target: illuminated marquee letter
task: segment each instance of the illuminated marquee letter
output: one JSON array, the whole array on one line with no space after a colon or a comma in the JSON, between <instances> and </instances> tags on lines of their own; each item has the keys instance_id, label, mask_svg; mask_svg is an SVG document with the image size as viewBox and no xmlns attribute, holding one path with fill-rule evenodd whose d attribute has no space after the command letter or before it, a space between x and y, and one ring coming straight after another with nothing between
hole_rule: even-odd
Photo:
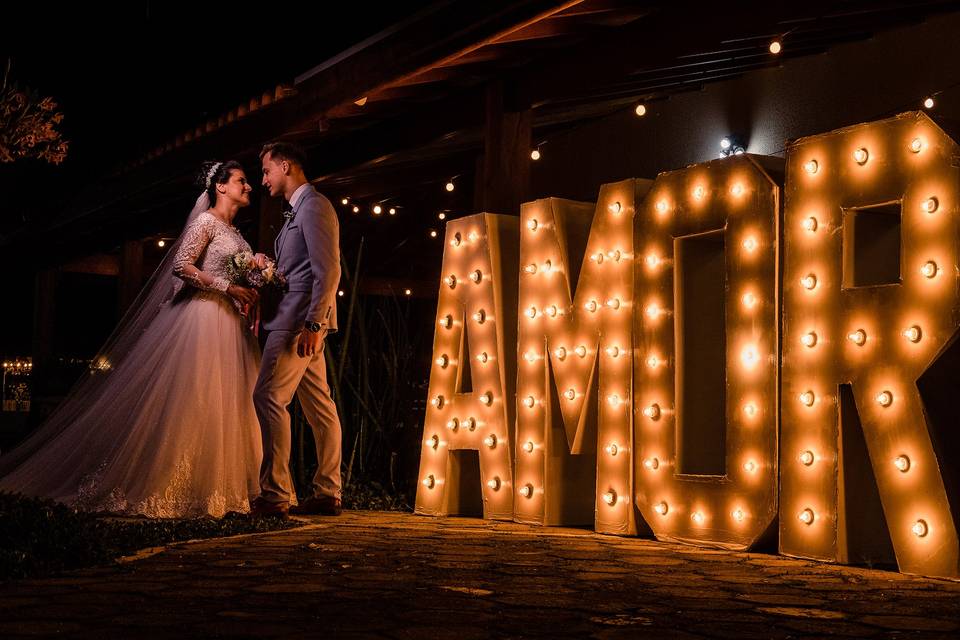
<instances>
[{"instance_id":1,"label":"illuminated marquee letter","mask_svg":"<svg viewBox=\"0 0 960 640\"><path fill-rule=\"evenodd\" d=\"M785 230L782 450L781 551L790 555L845 562L886 540L903 572L954 577L958 576L958 540L939 460L928 429L935 427L945 436L957 428L956 420L930 420L931 398L919 396L917 381L942 357L957 359L955 352L945 349L958 328L958 184L958 146L924 114L912 113L798 140L788 146ZM957 405L955 376L939 394ZM869 510L870 494L878 495L882 507ZM870 531L862 531L872 512L877 518ZM865 449L856 466L849 459Z\"/></svg>"},{"instance_id":2,"label":"illuminated marquee letter","mask_svg":"<svg viewBox=\"0 0 960 640\"><path fill-rule=\"evenodd\" d=\"M632 497L631 350L631 316L634 308L632 273L634 200L648 189L649 181L630 180L603 186L597 205L554 199L541 200L522 205L518 367L517 485L514 497L516 520L550 525L593 523L598 532L629 534L637 532Z\"/></svg>"},{"instance_id":3,"label":"illuminated marquee letter","mask_svg":"<svg viewBox=\"0 0 960 640\"><path fill-rule=\"evenodd\" d=\"M515 216L479 214L449 222L447 227L431 371L420 468L420 483L416 500L416 513L431 515L455 514L470 510L477 486L466 486L461 480L469 481L467 460L460 457L463 450L478 450L483 516L490 519L513 519L512 455L516 329L516 276L518 227ZM472 389L463 389L469 383Z\"/></svg>"},{"instance_id":4,"label":"illuminated marquee letter","mask_svg":"<svg viewBox=\"0 0 960 640\"><path fill-rule=\"evenodd\" d=\"M778 247L780 188L764 167L771 166L774 174L782 172L782 160L741 155L659 175L637 215L636 236L635 391L634 395L636 494L639 509L658 538L719 545L728 548L748 548L773 525L777 507L778 331Z\"/></svg>"}]
</instances>

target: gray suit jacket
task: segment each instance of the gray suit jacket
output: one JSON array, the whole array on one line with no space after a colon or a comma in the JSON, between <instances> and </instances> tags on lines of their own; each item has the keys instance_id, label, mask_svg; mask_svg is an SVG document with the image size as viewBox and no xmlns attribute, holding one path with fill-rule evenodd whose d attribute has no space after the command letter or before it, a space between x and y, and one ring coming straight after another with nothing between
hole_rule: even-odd
<instances>
[{"instance_id":1,"label":"gray suit jacket","mask_svg":"<svg viewBox=\"0 0 960 640\"><path fill-rule=\"evenodd\" d=\"M286 221L275 240L275 251L277 266L287 279L288 289L278 300L265 300L262 312L262 324L265 331L303 329L305 321L318 322L331 333L337 330L336 296L341 273L339 243L339 225L335 210L330 201L311 186L307 189L294 209L294 216Z\"/></svg>"}]
</instances>

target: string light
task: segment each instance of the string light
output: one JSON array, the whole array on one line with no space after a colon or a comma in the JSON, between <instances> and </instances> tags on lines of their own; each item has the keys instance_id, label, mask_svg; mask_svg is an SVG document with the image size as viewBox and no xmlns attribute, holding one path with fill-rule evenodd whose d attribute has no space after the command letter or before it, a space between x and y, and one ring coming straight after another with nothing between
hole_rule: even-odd
<instances>
[{"instance_id":1,"label":"string light","mask_svg":"<svg viewBox=\"0 0 960 640\"><path fill-rule=\"evenodd\" d=\"M782 43L778 40L774 40L770 42L768 49L770 53L776 55L782 52Z\"/></svg>"},{"instance_id":2,"label":"string light","mask_svg":"<svg viewBox=\"0 0 960 640\"><path fill-rule=\"evenodd\" d=\"M374 215L381 215L382 213L382 206L378 204L374 206L372 210Z\"/></svg>"},{"instance_id":3,"label":"string light","mask_svg":"<svg viewBox=\"0 0 960 640\"><path fill-rule=\"evenodd\" d=\"M921 273L927 278L933 278L937 275L938 271L938 267L935 261L927 261L921 268Z\"/></svg>"},{"instance_id":4,"label":"string light","mask_svg":"<svg viewBox=\"0 0 960 640\"><path fill-rule=\"evenodd\" d=\"M619 201L615 201L608 206L609 211L614 214L619 214L622 210L622 206Z\"/></svg>"},{"instance_id":5,"label":"string light","mask_svg":"<svg viewBox=\"0 0 960 640\"><path fill-rule=\"evenodd\" d=\"M860 165L865 165L869 157L869 153L866 148L859 148L854 151L853 156L855 161Z\"/></svg>"},{"instance_id":6,"label":"string light","mask_svg":"<svg viewBox=\"0 0 960 640\"><path fill-rule=\"evenodd\" d=\"M815 400L815 394L811 391L806 391L800 394L799 398L802 404L809 407L813 405Z\"/></svg>"},{"instance_id":7,"label":"string light","mask_svg":"<svg viewBox=\"0 0 960 640\"><path fill-rule=\"evenodd\" d=\"M608 455L612 456L616 456L619 450L617 445L614 443L610 443L605 447L605 451Z\"/></svg>"},{"instance_id":8,"label":"string light","mask_svg":"<svg viewBox=\"0 0 960 640\"><path fill-rule=\"evenodd\" d=\"M938 198L934 197L929 197L923 202L922 207L923 211L927 213L934 213L938 209L939 203Z\"/></svg>"},{"instance_id":9,"label":"string light","mask_svg":"<svg viewBox=\"0 0 960 640\"><path fill-rule=\"evenodd\" d=\"M473 318L478 324L482 324L485 322L486 316L485 312L482 308L473 314Z\"/></svg>"},{"instance_id":10,"label":"string light","mask_svg":"<svg viewBox=\"0 0 960 640\"><path fill-rule=\"evenodd\" d=\"M859 346L863 346L866 342L867 336L866 332L862 329L857 329L857 330L848 334L848 339L855 344Z\"/></svg>"},{"instance_id":11,"label":"string light","mask_svg":"<svg viewBox=\"0 0 960 640\"><path fill-rule=\"evenodd\" d=\"M159 248L164 248L166 243L165 242L163 239L159 239L161 240L158 240L157 245Z\"/></svg>"},{"instance_id":12,"label":"string light","mask_svg":"<svg viewBox=\"0 0 960 640\"><path fill-rule=\"evenodd\" d=\"M483 442L488 448L492 449L496 448L497 444L497 437L492 434L486 437Z\"/></svg>"},{"instance_id":13,"label":"string light","mask_svg":"<svg viewBox=\"0 0 960 640\"><path fill-rule=\"evenodd\" d=\"M529 264L524 267L524 271L529 274L533 274L537 273L537 265L534 263L530 263L532 264Z\"/></svg>"},{"instance_id":14,"label":"string light","mask_svg":"<svg viewBox=\"0 0 960 640\"><path fill-rule=\"evenodd\" d=\"M526 224L527 228L531 231L536 231L537 227L538 229L539 224L536 218L530 218L527 222Z\"/></svg>"},{"instance_id":15,"label":"string light","mask_svg":"<svg viewBox=\"0 0 960 640\"><path fill-rule=\"evenodd\" d=\"M444 212L439 212L438 215L438 219L441 220L441 221L446 219L446 213Z\"/></svg>"},{"instance_id":16,"label":"string light","mask_svg":"<svg viewBox=\"0 0 960 640\"><path fill-rule=\"evenodd\" d=\"M498 491L501 487L501 481L499 477L495 476L495 477L488 481L487 485L490 489L494 491Z\"/></svg>"},{"instance_id":17,"label":"string light","mask_svg":"<svg viewBox=\"0 0 960 640\"><path fill-rule=\"evenodd\" d=\"M532 453L535 449L535 445L533 441L527 441L523 446L524 451L528 453Z\"/></svg>"},{"instance_id":18,"label":"string light","mask_svg":"<svg viewBox=\"0 0 960 640\"><path fill-rule=\"evenodd\" d=\"M443 395L439 395L434 397L431 402L433 406L439 409L444 406L445 400Z\"/></svg>"},{"instance_id":19,"label":"string light","mask_svg":"<svg viewBox=\"0 0 960 640\"><path fill-rule=\"evenodd\" d=\"M813 274L809 274L801 279L801 283L806 289L810 290L814 289L817 285L817 277Z\"/></svg>"},{"instance_id":20,"label":"string light","mask_svg":"<svg viewBox=\"0 0 960 640\"><path fill-rule=\"evenodd\" d=\"M558 347L554 352L554 354L558 359L562 361L566 358L567 352L564 347Z\"/></svg>"},{"instance_id":21,"label":"string light","mask_svg":"<svg viewBox=\"0 0 960 640\"><path fill-rule=\"evenodd\" d=\"M476 421L473 417L469 417L462 423L468 430L472 432L476 429Z\"/></svg>"},{"instance_id":22,"label":"string light","mask_svg":"<svg viewBox=\"0 0 960 640\"><path fill-rule=\"evenodd\" d=\"M934 99L932 97L928 97L923 101L923 106L928 109L932 109L934 107L935 103Z\"/></svg>"},{"instance_id":23,"label":"string light","mask_svg":"<svg viewBox=\"0 0 960 640\"><path fill-rule=\"evenodd\" d=\"M705 515L700 511L696 511L691 514L691 519L695 524L700 525L704 524L705 519Z\"/></svg>"},{"instance_id":24,"label":"string light","mask_svg":"<svg viewBox=\"0 0 960 640\"><path fill-rule=\"evenodd\" d=\"M587 350L585 346L581 345L577 347L576 346L575 352L578 357L582 358L586 357L587 353Z\"/></svg>"},{"instance_id":25,"label":"string light","mask_svg":"<svg viewBox=\"0 0 960 640\"><path fill-rule=\"evenodd\" d=\"M734 510L731 514L732 518L737 522L741 522L745 519L745 515L743 510L738 508Z\"/></svg>"},{"instance_id":26,"label":"string light","mask_svg":"<svg viewBox=\"0 0 960 640\"><path fill-rule=\"evenodd\" d=\"M645 460L643 464L646 469L650 470L654 470L658 469L659 465L659 459L655 458L649 458Z\"/></svg>"},{"instance_id":27,"label":"string light","mask_svg":"<svg viewBox=\"0 0 960 640\"><path fill-rule=\"evenodd\" d=\"M481 352L477 357L477 359L480 363L485 364L488 362L489 358L487 352Z\"/></svg>"},{"instance_id":28,"label":"string light","mask_svg":"<svg viewBox=\"0 0 960 640\"><path fill-rule=\"evenodd\" d=\"M635 107L634 111L637 116L641 117L645 115L647 111L647 110L644 104L640 104Z\"/></svg>"},{"instance_id":29,"label":"string light","mask_svg":"<svg viewBox=\"0 0 960 640\"><path fill-rule=\"evenodd\" d=\"M752 418L757 414L757 408L755 404L751 403L746 403L743 407L743 411L747 417Z\"/></svg>"},{"instance_id":30,"label":"string light","mask_svg":"<svg viewBox=\"0 0 960 640\"><path fill-rule=\"evenodd\" d=\"M658 514L662 516L667 514L669 509L668 504L665 502L661 501L654 506L654 511Z\"/></svg>"},{"instance_id":31,"label":"string light","mask_svg":"<svg viewBox=\"0 0 960 640\"><path fill-rule=\"evenodd\" d=\"M878 394L876 398L877 403L884 407L888 407L892 404L893 400L893 396L891 392L885 390Z\"/></svg>"},{"instance_id":32,"label":"string light","mask_svg":"<svg viewBox=\"0 0 960 640\"><path fill-rule=\"evenodd\" d=\"M749 460L744 463L743 467L746 472L751 473L755 472L757 468L756 462L752 460Z\"/></svg>"},{"instance_id":33,"label":"string light","mask_svg":"<svg viewBox=\"0 0 960 640\"><path fill-rule=\"evenodd\" d=\"M602 497L604 501L607 505L613 506L617 501L617 495L614 490L610 489L610 490L604 493Z\"/></svg>"},{"instance_id":34,"label":"string light","mask_svg":"<svg viewBox=\"0 0 960 640\"><path fill-rule=\"evenodd\" d=\"M812 159L804 163L804 169L807 173L812 175L817 173L819 169L819 164L817 160Z\"/></svg>"},{"instance_id":35,"label":"string light","mask_svg":"<svg viewBox=\"0 0 960 640\"><path fill-rule=\"evenodd\" d=\"M444 278L444 282L449 288L454 289L457 283L457 280L456 276L451 274Z\"/></svg>"},{"instance_id":36,"label":"string light","mask_svg":"<svg viewBox=\"0 0 960 640\"><path fill-rule=\"evenodd\" d=\"M348 205L349 201L349 199L345 197L343 199L342 197L341 204L344 205Z\"/></svg>"},{"instance_id":37,"label":"string light","mask_svg":"<svg viewBox=\"0 0 960 640\"><path fill-rule=\"evenodd\" d=\"M564 393L564 397L568 400L574 400L576 397L576 391L572 388L568 388Z\"/></svg>"},{"instance_id":38,"label":"string light","mask_svg":"<svg viewBox=\"0 0 960 640\"><path fill-rule=\"evenodd\" d=\"M645 407L643 411L644 415L652 420L658 420L661 416L661 410L658 404L654 403L646 407Z\"/></svg>"},{"instance_id":39,"label":"string light","mask_svg":"<svg viewBox=\"0 0 960 640\"><path fill-rule=\"evenodd\" d=\"M452 316L448 314L441 319L439 323L442 328L449 329L453 326L453 320Z\"/></svg>"},{"instance_id":40,"label":"string light","mask_svg":"<svg viewBox=\"0 0 960 640\"><path fill-rule=\"evenodd\" d=\"M360 211L360 210L359 206L354 205L352 208L352 212L355 214L359 213Z\"/></svg>"},{"instance_id":41,"label":"string light","mask_svg":"<svg viewBox=\"0 0 960 640\"><path fill-rule=\"evenodd\" d=\"M584 304L584 308L588 311L592 313L597 311L598 305L597 300L591 300Z\"/></svg>"},{"instance_id":42,"label":"string light","mask_svg":"<svg viewBox=\"0 0 960 640\"><path fill-rule=\"evenodd\" d=\"M536 161L540 159L541 157L541 153L538 149L534 149L533 151L532 149L530 156L532 160Z\"/></svg>"},{"instance_id":43,"label":"string light","mask_svg":"<svg viewBox=\"0 0 960 640\"><path fill-rule=\"evenodd\" d=\"M614 358L618 357L619 353L619 347L614 345L607 347L605 351L607 355Z\"/></svg>"},{"instance_id":44,"label":"string light","mask_svg":"<svg viewBox=\"0 0 960 640\"><path fill-rule=\"evenodd\" d=\"M395 216L397 211L396 208L391 207L388 211L389 215L393 216L394 214Z\"/></svg>"},{"instance_id":45,"label":"string light","mask_svg":"<svg viewBox=\"0 0 960 640\"><path fill-rule=\"evenodd\" d=\"M817 343L817 334L814 332L809 332L803 335L801 339L802 344L807 347L810 348L814 347Z\"/></svg>"},{"instance_id":46,"label":"string light","mask_svg":"<svg viewBox=\"0 0 960 640\"><path fill-rule=\"evenodd\" d=\"M619 298L611 298L606 301L606 306L614 310L619 309L621 304Z\"/></svg>"},{"instance_id":47,"label":"string light","mask_svg":"<svg viewBox=\"0 0 960 640\"><path fill-rule=\"evenodd\" d=\"M912 140L909 146L910 150L914 153L918 153L922 150L923 146L923 141L918 137Z\"/></svg>"},{"instance_id":48,"label":"string light","mask_svg":"<svg viewBox=\"0 0 960 640\"><path fill-rule=\"evenodd\" d=\"M447 192L451 192L454 191L455 187L454 182L451 180L445 184L445 188Z\"/></svg>"},{"instance_id":49,"label":"string light","mask_svg":"<svg viewBox=\"0 0 960 640\"><path fill-rule=\"evenodd\" d=\"M610 405L614 407L618 406L623 402L620 397L616 394L611 394L613 395L608 396L607 400Z\"/></svg>"},{"instance_id":50,"label":"string light","mask_svg":"<svg viewBox=\"0 0 960 640\"><path fill-rule=\"evenodd\" d=\"M530 363L532 363L536 361L538 357L535 351L527 351L524 356L526 361Z\"/></svg>"},{"instance_id":51,"label":"string light","mask_svg":"<svg viewBox=\"0 0 960 640\"><path fill-rule=\"evenodd\" d=\"M660 214L664 214L668 212L669 208L669 203L665 200L660 200L655 204L656 209Z\"/></svg>"},{"instance_id":52,"label":"string light","mask_svg":"<svg viewBox=\"0 0 960 640\"><path fill-rule=\"evenodd\" d=\"M532 484L525 484L518 491L520 495L526 498L532 497L534 490Z\"/></svg>"},{"instance_id":53,"label":"string light","mask_svg":"<svg viewBox=\"0 0 960 640\"><path fill-rule=\"evenodd\" d=\"M901 472L906 473L910 468L910 459L905 455L901 455L894 459L894 464L897 469Z\"/></svg>"},{"instance_id":54,"label":"string light","mask_svg":"<svg viewBox=\"0 0 960 640\"><path fill-rule=\"evenodd\" d=\"M435 488L436 482L435 478L432 474L425 477L422 483L426 488L431 489Z\"/></svg>"},{"instance_id":55,"label":"string light","mask_svg":"<svg viewBox=\"0 0 960 640\"><path fill-rule=\"evenodd\" d=\"M459 429L459 420L456 418L451 418L447 423L447 428L452 431L455 432Z\"/></svg>"},{"instance_id":56,"label":"string light","mask_svg":"<svg viewBox=\"0 0 960 640\"><path fill-rule=\"evenodd\" d=\"M491 392L486 392L481 395L480 399L481 403L487 406L492 405L493 399Z\"/></svg>"},{"instance_id":57,"label":"string light","mask_svg":"<svg viewBox=\"0 0 960 640\"><path fill-rule=\"evenodd\" d=\"M532 396L527 396L523 401L525 406L529 408L533 408L535 406L536 402L535 398Z\"/></svg>"},{"instance_id":58,"label":"string light","mask_svg":"<svg viewBox=\"0 0 960 640\"><path fill-rule=\"evenodd\" d=\"M757 249L758 245L758 241L753 236L749 236L742 241L742 247L749 253L753 252Z\"/></svg>"},{"instance_id":59,"label":"string light","mask_svg":"<svg viewBox=\"0 0 960 640\"><path fill-rule=\"evenodd\" d=\"M813 452L809 450L805 450L799 454L798 458L801 463L805 466L812 466L815 460L815 456Z\"/></svg>"},{"instance_id":60,"label":"string light","mask_svg":"<svg viewBox=\"0 0 960 640\"><path fill-rule=\"evenodd\" d=\"M912 527L911 530L914 535L918 537L925 537L928 533L928 526L925 520L920 519L915 522Z\"/></svg>"},{"instance_id":61,"label":"string light","mask_svg":"<svg viewBox=\"0 0 960 640\"><path fill-rule=\"evenodd\" d=\"M804 219L803 223L803 227L806 231L811 232L815 232L818 226L818 221L816 217L811 216Z\"/></svg>"},{"instance_id":62,"label":"string light","mask_svg":"<svg viewBox=\"0 0 960 640\"><path fill-rule=\"evenodd\" d=\"M434 238L438 237L438 232L435 230L430 229L429 234L430 238Z\"/></svg>"},{"instance_id":63,"label":"string light","mask_svg":"<svg viewBox=\"0 0 960 640\"><path fill-rule=\"evenodd\" d=\"M914 325L903 330L902 335L909 341L914 343L919 342L922 336L922 332L919 326Z\"/></svg>"},{"instance_id":64,"label":"string light","mask_svg":"<svg viewBox=\"0 0 960 640\"><path fill-rule=\"evenodd\" d=\"M449 363L449 359L446 354L442 354L435 362L442 368L446 369Z\"/></svg>"},{"instance_id":65,"label":"string light","mask_svg":"<svg viewBox=\"0 0 960 640\"><path fill-rule=\"evenodd\" d=\"M437 435L433 435L427 442L427 446L434 450L438 450L440 440Z\"/></svg>"},{"instance_id":66,"label":"string light","mask_svg":"<svg viewBox=\"0 0 960 640\"><path fill-rule=\"evenodd\" d=\"M798 519L806 525L810 525L814 522L815 516L814 512L808 508L802 511L798 516Z\"/></svg>"}]
</instances>

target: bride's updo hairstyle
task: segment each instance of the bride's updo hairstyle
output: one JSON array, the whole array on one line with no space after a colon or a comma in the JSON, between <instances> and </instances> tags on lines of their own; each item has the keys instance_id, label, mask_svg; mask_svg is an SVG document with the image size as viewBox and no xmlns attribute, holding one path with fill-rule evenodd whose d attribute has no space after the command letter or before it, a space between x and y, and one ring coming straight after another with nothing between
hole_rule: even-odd
<instances>
[{"instance_id":1,"label":"bride's updo hairstyle","mask_svg":"<svg viewBox=\"0 0 960 640\"><path fill-rule=\"evenodd\" d=\"M196 185L206 191L209 199L210 207L216 203L216 185L226 183L229 179L233 170L242 170L242 166L238 161L230 160L225 162L215 161L208 161L203 163L197 176L196 181Z\"/></svg>"}]
</instances>

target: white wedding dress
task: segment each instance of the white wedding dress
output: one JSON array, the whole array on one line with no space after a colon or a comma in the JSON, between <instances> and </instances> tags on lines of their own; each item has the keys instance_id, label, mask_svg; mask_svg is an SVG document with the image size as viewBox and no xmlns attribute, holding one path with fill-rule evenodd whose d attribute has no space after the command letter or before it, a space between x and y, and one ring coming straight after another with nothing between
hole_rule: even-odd
<instances>
[{"instance_id":1,"label":"white wedding dress","mask_svg":"<svg viewBox=\"0 0 960 640\"><path fill-rule=\"evenodd\" d=\"M92 365L88 378L80 382L50 419L23 445L0 459L0 490L51 498L81 509L168 518L203 515L220 516L229 511L249 512L249 499L259 494L260 432L252 399L260 358L258 343L226 294L225 263L232 254L251 249L236 229L211 214L195 210L182 235L152 281L154 292L141 294L140 306L123 319L121 336L114 336Z\"/></svg>"}]
</instances>

